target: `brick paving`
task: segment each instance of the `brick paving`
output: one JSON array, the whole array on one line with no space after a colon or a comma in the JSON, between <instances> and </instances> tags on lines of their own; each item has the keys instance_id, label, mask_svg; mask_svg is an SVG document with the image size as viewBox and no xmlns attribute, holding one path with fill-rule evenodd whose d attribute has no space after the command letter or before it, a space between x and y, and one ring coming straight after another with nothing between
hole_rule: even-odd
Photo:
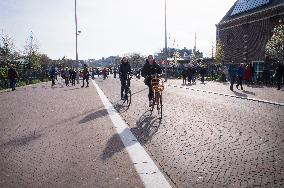
<instances>
[{"instance_id":1,"label":"brick paving","mask_svg":"<svg viewBox=\"0 0 284 188\"><path fill-rule=\"evenodd\" d=\"M161 122L157 119L156 111L151 115L149 111L147 97L147 89L143 82L132 80L131 89L133 94L132 103L129 110L119 102L120 94L120 85L119 80L111 78L106 80L95 80L99 85L127 123L140 142L168 177L178 187L284 187L284 181L284 139L284 107L236 98L221 96L203 92L188 90L183 88L167 87L163 95L164 107L164 116ZM260 89L256 88L252 91L256 96L264 99L272 93L266 93L266 88ZM269 99L282 102L281 94L276 97L272 95ZM224 93L224 87L218 85L214 88L220 89Z\"/></svg>"},{"instance_id":2,"label":"brick paving","mask_svg":"<svg viewBox=\"0 0 284 188\"><path fill-rule=\"evenodd\" d=\"M229 94L229 95L233 95L243 97L255 98L258 99L271 101L275 102L282 103L284 104L284 89L280 90L280 91L276 89L276 86L272 86L270 87L263 85L248 85L244 84L243 86L244 90L238 90L235 83L234 87L234 91L230 91L229 89L230 85L229 82L227 82L207 81L203 84L198 80L196 80L196 84L192 84L182 85L182 80L180 79L168 79L168 80L167 84L186 87L190 89L197 89L210 91Z\"/></svg>"},{"instance_id":3,"label":"brick paving","mask_svg":"<svg viewBox=\"0 0 284 188\"><path fill-rule=\"evenodd\" d=\"M62 87L58 86L54 89L50 88L50 83L45 83L22 88L17 88L16 92L0 92L0 187L115 187L143 187L143 185L119 137L114 129L106 111L94 87L87 88L73 87Z\"/></svg>"}]
</instances>

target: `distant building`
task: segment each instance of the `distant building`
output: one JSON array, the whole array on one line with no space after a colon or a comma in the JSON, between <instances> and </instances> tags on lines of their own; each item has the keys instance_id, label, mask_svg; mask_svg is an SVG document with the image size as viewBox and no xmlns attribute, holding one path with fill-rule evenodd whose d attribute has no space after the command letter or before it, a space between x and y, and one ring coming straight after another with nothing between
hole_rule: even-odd
<instances>
[{"instance_id":1,"label":"distant building","mask_svg":"<svg viewBox=\"0 0 284 188\"><path fill-rule=\"evenodd\" d=\"M256 73L260 76L267 61L265 57L265 45L272 35L272 31L276 24L278 24L280 20L284 21L284 0L237 0L235 4L231 8L223 18L216 26L216 39L222 41L224 45L224 56L223 63L226 64L233 62L237 64L242 63L253 63Z\"/></svg>"}]
</instances>

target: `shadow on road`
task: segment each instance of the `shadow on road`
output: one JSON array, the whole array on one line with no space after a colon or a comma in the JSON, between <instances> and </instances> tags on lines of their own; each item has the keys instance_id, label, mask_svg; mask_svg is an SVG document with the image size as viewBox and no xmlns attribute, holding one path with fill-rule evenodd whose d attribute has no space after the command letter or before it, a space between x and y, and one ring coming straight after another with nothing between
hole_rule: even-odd
<instances>
[{"instance_id":1,"label":"shadow on road","mask_svg":"<svg viewBox=\"0 0 284 188\"><path fill-rule=\"evenodd\" d=\"M255 95L255 93L250 91L243 90L242 92L246 94Z\"/></svg>"},{"instance_id":2,"label":"shadow on road","mask_svg":"<svg viewBox=\"0 0 284 188\"><path fill-rule=\"evenodd\" d=\"M106 109L103 109L99 110L93 113L89 114L83 118L83 119L78 122L81 124L86 123L93 120L97 119L101 117L107 116L108 114L108 113Z\"/></svg>"},{"instance_id":3,"label":"shadow on road","mask_svg":"<svg viewBox=\"0 0 284 188\"><path fill-rule=\"evenodd\" d=\"M161 124L161 120L159 118L152 116L151 115L151 111L149 110L145 112L144 113L139 119L136 123L136 127L131 130L132 132L136 137L140 143L141 144L143 145L151 141L151 140L154 135L158 130Z\"/></svg>"},{"instance_id":4,"label":"shadow on road","mask_svg":"<svg viewBox=\"0 0 284 188\"><path fill-rule=\"evenodd\" d=\"M67 91L80 89L82 88L71 88L69 89L64 89L64 91Z\"/></svg>"},{"instance_id":5,"label":"shadow on road","mask_svg":"<svg viewBox=\"0 0 284 188\"><path fill-rule=\"evenodd\" d=\"M151 141L151 140L153 136L158 130L161 124L161 122L158 118L154 117L151 116L151 112L149 110L143 113L143 114L136 123L136 127L129 129L136 138L141 145L143 145ZM101 156L101 160L106 160L110 158L116 153L121 152L125 147L121 140L119 134L115 134L109 139L103 152ZM137 142L127 142L129 143L126 147L128 147ZM120 134L123 135L127 135L126 130L128 129L126 129Z\"/></svg>"},{"instance_id":6,"label":"shadow on road","mask_svg":"<svg viewBox=\"0 0 284 188\"><path fill-rule=\"evenodd\" d=\"M247 95L236 91L233 91L236 96L245 97L247 97Z\"/></svg>"},{"instance_id":7,"label":"shadow on road","mask_svg":"<svg viewBox=\"0 0 284 188\"><path fill-rule=\"evenodd\" d=\"M4 147L13 146L23 146L28 144L34 141L40 137L41 137L41 134L36 134L34 133L36 132L32 133L31 134L20 137L17 137L7 142L0 145L0 148Z\"/></svg>"}]
</instances>

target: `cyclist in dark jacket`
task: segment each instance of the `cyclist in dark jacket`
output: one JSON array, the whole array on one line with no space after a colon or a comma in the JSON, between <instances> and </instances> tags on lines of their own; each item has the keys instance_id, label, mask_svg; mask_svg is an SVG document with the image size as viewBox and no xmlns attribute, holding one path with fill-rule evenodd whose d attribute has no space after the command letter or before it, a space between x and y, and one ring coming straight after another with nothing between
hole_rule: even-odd
<instances>
[{"instance_id":1,"label":"cyclist in dark jacket","mask_svg":"<svg viewBox=\"0 0 284 188\"><path fill-rule=\"evenodd\" d=\"M130 80L128 80L128 75L131 74L131 67L129 63L127 58L125 57L123 57L121 61L121 63L119 69L119 76L121 83L121 100L124 100L123 94L124 92L127 93L127 84L129 88L130 84Z\"/></svg>"},{"instance_id":2,"label":"cyclist in dark jacket","mask_svg":"<svg viewBox=\"0 0 284 188\"><path fill-rule=\"evenodd\" d=\"M151 82L152 76L156 74L161 74L162 72L162 71L159 65L154 60L152 55L149 55L142 69L141 74L145 79L144 83L148 86L149 90L148 96L149 100L149 106L152 106L153 90L152 92Z\"/></svg>"}]
</instances>

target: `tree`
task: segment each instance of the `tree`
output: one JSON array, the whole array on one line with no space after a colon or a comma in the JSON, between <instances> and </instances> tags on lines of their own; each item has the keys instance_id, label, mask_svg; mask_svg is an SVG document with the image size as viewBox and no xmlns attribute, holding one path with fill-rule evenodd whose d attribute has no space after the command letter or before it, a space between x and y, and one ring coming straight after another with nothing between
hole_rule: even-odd
<instances>
[{"instance_id":1,"label":"tree","mask_svg":"<svg viewBox=\"0 0 284 188\"><path fill-rule=\"evenodd\" d=\"M216 44L215 60L215 62L217 65L221 65L222 61L224 57L224 45L222 41L218 40Z\"/></svg>"},{"instance_id":2,"label":"tree","mask_svg":"<svg viewBox=\"0 0 284 188\"><path fill-rule=\"evenodd\" d=\"M138 53L134 53L130 55L129 58L129 62L132 68L138 69L143 67L143 66L145 62L146 57Z\"/></svg>"},{"instance_id":3,"label":"tree","mask_svg":"<svg viewBox=\"0 0 284 188\"><path fill-rule=\"evenodd\" d=\"M26 41L26 45L23 47L25 48L24 51L25 58L29 65L29 67L33 68L34 70L38 71L42 69L42 65L41 56L39 52L39 44L35 37L34 37L32 32L31 32L29 37Z\"/></svg>"},{"instance_id":4,"label":"tree","mask_svg":"<svg viewBox=\"0 0 284 188\"><path fill-rule=\"evenodd\" d=\"M3 63L1 63L4 67L4 65L8 65L8 61L13 61L14 59L14 55L16 55L13 39L7 34L4 34L2 30L1 36L0 47L0 61Z\"/></svg>"},{"instance_id":5,"label":"tree","mask_svg":"<svg viewBox=\"0 0 284 188\"><path fill-rule=\"evenodd\" d=\"M284 26L282 22L280 20L279 24L274 27L272 36L271 37L268 41L265 47L265 49L266 55L267 55L271 58L279 61L284 60Z\"/></svg>"}]
</instances>

